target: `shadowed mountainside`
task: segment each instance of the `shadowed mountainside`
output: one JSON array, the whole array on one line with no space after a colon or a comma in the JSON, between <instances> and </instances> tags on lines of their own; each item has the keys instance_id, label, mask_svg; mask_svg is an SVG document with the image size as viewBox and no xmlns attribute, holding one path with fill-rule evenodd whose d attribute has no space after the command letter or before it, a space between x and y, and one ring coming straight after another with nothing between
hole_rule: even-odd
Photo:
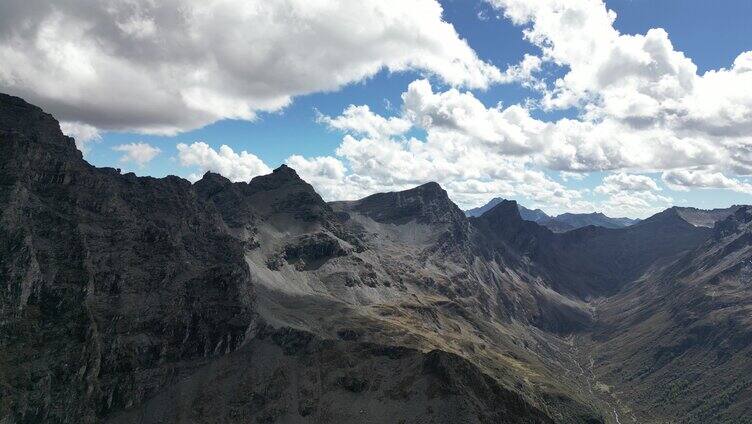
<instances>
[{"instance_id":1,"label":"shadowed mountainside","mask_svg":"<svg viewBox=\"0 0 752 424\"><path fill-rule=\"evenodd\" d=\"M623 285L642 275L649 267L662 258L668 258L695 247L709 236L711 229L692 226L671 210L654 216L633 226L620 229L613 229L591 226L561 234L555 233L533 222L522 220L515 201L504 201L478 218L471 218L471 222L486 234L494 250L511 250L521 254L532 263L531 267L546 277L553 288L560 292L575 295L582 298L597 297L618 292Z\"/></svg>"},{"instance_id":2,"label":"shadowed mountainside","mask_svg":"<svg viewBox=\"0 0 752 424\"><path fill-rule=\"evenodd\" d=\"M716 225L710 238L693 250L681 256L667 266L653 270L599 307L601 318L590 342L594 354L595 374L633 399L633 409L645 421L667 420L666 405L671 405L672 414L689 423L723 422L750 423L752 375L752 229L752 207L734 207L734 213Z\"/></svg>"}]
</instances>

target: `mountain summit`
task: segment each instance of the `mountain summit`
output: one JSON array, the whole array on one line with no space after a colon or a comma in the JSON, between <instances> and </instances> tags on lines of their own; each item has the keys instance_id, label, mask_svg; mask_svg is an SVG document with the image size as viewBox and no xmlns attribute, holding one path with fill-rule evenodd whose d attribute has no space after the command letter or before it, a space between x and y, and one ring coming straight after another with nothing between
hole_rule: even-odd
<instances>
[{"instance_id":1,"label":"mountain summit","mask_svg":"<svg viewBox=\"0 0 752 424\"><path fill-rule=\"evenodd\" d=\"M417 222L426 224L455 222L462 219L463 213L449 198L447 193L438 183L430 182L408 190L389 193L378 193L354 202L340 202L341 205L347 209L359 212L381 223L403 224L413 220Z\"/></svg>"}]
</instances>

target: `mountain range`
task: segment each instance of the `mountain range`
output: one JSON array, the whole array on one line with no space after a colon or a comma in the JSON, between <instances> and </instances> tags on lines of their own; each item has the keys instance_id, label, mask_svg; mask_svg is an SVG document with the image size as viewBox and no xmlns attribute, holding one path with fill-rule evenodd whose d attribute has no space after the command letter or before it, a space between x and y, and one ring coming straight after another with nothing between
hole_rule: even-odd
<instances>
[{"instance_id":1,"label":"mountain range","mask_svg":"<svg viewBox=\"0 0 752 424\"><path fill-rule=\"evenodd\" d=\"M634 224L613 229L591 224L560 233L525 218L515 201L500 201L477 216L466 216L435 182L400 192L374 194L358 201L326 202L293 169L283 166L248 182L234 182L210 172L194 184L179 177L151 178L89 165L52 116L18 98L0 94L0 283L0 423L350 423L746 423L752 410L752 206L712 211L674 207Z\"/></svg>"},{"instance_id":2,"label":"mountain range","mask_svg":"<svg viewBox=\"0 0 752 424\"><path fill-rule=\"evenodd\" d=\"M550 229L555 232L564 232L592 225L607 228L621 228L629 226L639 222L639 219L622 218L612 218L598 212L592 213L565 213L554 216L550 216L540 209L529 209L519 204L518 206L521 217L525 220L535 222ZM492 209L497 205L506 200L497 196L481 207L466 210L465 213L468 217L477 217ZM693 208L685 208L689 210Z\"/></svg>"}]
</instances>

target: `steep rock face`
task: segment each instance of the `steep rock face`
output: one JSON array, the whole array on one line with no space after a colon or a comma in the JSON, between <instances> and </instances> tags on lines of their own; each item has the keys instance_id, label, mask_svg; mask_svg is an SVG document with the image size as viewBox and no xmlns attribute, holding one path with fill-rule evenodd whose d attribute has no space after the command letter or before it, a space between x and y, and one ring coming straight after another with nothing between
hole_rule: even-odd
<instances>
[{"instance_id":1,"label":"steep rock face","mask_svg":"<svg viewBox=\"0 0 752 424\"><path fill-rule=\"evenodd\" d=\"M224 221L232 228L239 228L245 225L252 226L260 222L277 219L291 221L279 223L284 226L292 222L303 223L304 228L308 222L311 226L322 225L326 227L337 221L331 209L314 190L311 186L301 179L293 169L283 165L270 174L256 177L247 183L239 182L233 183L220 175L209 172L195 184L195 190L202 199L214 204L221 214Z\"/></svg>"},{"instance_id":2,"label":"steep rock face","mask_svg":"<svg viewBox=\"0 0 752 424\"><path fill-rule=\"evenodd\" d=\"M520 214L523 219L535 222L540 222L550 217L544 212L540 209L529 209L519 205Z\"/></svg>"},{"instance_id":3,"label":"steep rock face","mask_svg":"<svg viewBox=\"0 0 752 424\"><path fill-rule=\"evenodd\" d=\"M533 222L522 219L518 206L515 201L503 201L479 218L471 219L471 225L477 230L478 238L476 244L479 254L487 261L493 261L503 264L505 268L515 269L518 275L524 276L529 289L535 287L535 290L529 290L531 296L524 310L514 313L517 318L526 316L537 326L553 332L567 334L588 327L591 321L590 313L582 304L560 295L575 292L565 287L559 286L559 282L540 265L544 263L551 263L551 258L546 257L557 242L557 235L550 230ZM509 291L504 289L501 296L506 296ZM512 299L512 303L519 303L521 299ZM551 296L554 292L560 296Z\"/></svg>"},{"instance_id":4,"label":"steep rock face","mask_svg":"<svg viewBox=\"0 0 752 424\"><path fill-rule=\"evenodd\" d=\"M520 213L518 204L514 201L505 200L477 219L471 221L490 242L495 250L504 250L505 244L508 250L525 254L530 254L537 250L539 241L552 237L551 231L537 224L523 219Z\"/></svg>"},{"instance_id":5,"label":"steep rock face","mask_svg":"<svg viewBox=\"0 0 752 424\"><path fill-rule=\"evenodd\" d=\"M235 350L243 343L254 318L253 293L240 242L225 233L217 211L199 202L187 181L173 177L159 180L119 174L115 169L94 169L83 161L72 140L61 133L55 119L18 99L3 95L0 99L0 142L4 153L0 159L0 201L3 205L0 223L0 280L4 284L0 307L2 318L0 369L3 407L16 422L98 422L98 417L140 402L180 375L210 357Z\"/></svg>"},{"instance_id":6,"label":"steep rock face","mask_svg":"<svg viewBox=\"0 0 752 424\"><path fill-rule=\"evenodd\" d=\"M375 194L355 202L347 202L347 209L361 213L380 223L403 224L413 220L423 224L440 223L451 223L462 220L463 214L460 209L449 200L447 193L436 182L430 182L412 189L400 192L384 193Z\"/></svg>"},{"instance_id":7,"label":"steep rock face","mask_svg":"<svg viewBox=\"0 0 752 424\"><path fill-rule=\"evenodd\" d=\"M414 243L428 243L432 248L425 253L430 254L435 253L458 256L464 250L468 250L471 236L471 229L464 214L449 198L447 192L433 181L414 188L400 192L378 193L357 201L345 202L333 202L332 206L346 216L356 214L374 221L375 223L392 228L402 228L402 231L415 235Z\"/></svg>"},{"instance_id":8,"label":"steep rock face","mask_svg":"<svg viewBox=\"0 0 752 424\"><path fill-rule=\"evenodd\" d=\"M394 273L394 278L421 292L444 297L482 315L507 322L522 320L548 328L552 325L562 328L587 322L584 311L570 301L559 298L544 284L540 284L540 275L524 254L535 246L528 246L525 242L536 243L536 237L549 231L521 218L515 202L503 202L486 215L486 220L469 221L457 213L457 207L449 201L442 189L438 203L432 192L411 190L404 192L375 195L358 202L336 202L335 209L348 211L352 227L361 226L371 238L370 250L379 256L382 266L389 268L395 266L402 269L402 273ZM452 206L442 219L426 220L425 216L436 216L419 209L404 215L399 224L392 221L373 223L374 210L365 206L373 197L393 200L411 198L411 203L429 207L432 201L444 208L447 201ZM562 309L569 310L576 324L560 315L557 306L561 304ZM492 221L491 226L477 223Z\"/></svg>"}]
</instances>

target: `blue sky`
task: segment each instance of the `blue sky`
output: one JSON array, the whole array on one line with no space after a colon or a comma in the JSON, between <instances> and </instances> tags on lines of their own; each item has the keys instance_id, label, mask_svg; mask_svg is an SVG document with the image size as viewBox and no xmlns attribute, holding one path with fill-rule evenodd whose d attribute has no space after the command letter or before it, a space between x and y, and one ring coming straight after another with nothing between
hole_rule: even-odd
<instances>
[{"instance_id":1,"label":"blue sky","mask_svg":"<svg viewBox=\"0 0 752 424\"><path fill-rule=\"evenodd\" d=\"M139 128L128 131L112 131L98 124L100 139L87 144L86 159L94 165L116 167L141 175L163 176L173 174L185 177L206 170L182 163L175 145L182 143L206 142L213 150L227 144L234 152L246 151L256 156L270 168L277 167L293 154L307 158L336 157L353 174L353 164L336 154L347 131L340 131L316 120L320 114L334 118L350 105L367 105L374 114L388 118L400 116L402 108L401 95L413 81L427 77L434 93L446 92L455 88L461 92L468 91L487 108L492 109L501 103L502 107L540 100L542 93L518 81L510 83L491 83L482 89L454 84L434 71L417 66L404 71L394 72L384 69L373 75L312 94L294 95L290 104L274 112L259 110L255 120L223 119L205 126L173 135L148 134ZM565 168L526 164L564 188L582 193L582 197L567 204L548 200L546 196L528 195L518 181L513 189L456 197L463 206L469 207L495 196L513 197L530 206L538 206L555 213L571 208L575 210L602 209L613 215L643 216L661 209L671 203L709 208L752 202L747 186L746 173L735 167L734 171L700 161L680 165L687 186L667 185L666 166L615 166L579 172L578 179L559 172ZM747 21L752 14L752 2L741 0L714 2L694 0L607 0L605 5L619 16L612 26L622 34L645 34L652 28L664 28L675 51L683 52L697 67L697 75L702 76L707 71L730 68L739 54L752 49L752 31ZM505 14L507 6L479 0L442 0L443 20L451 24L481 60L503 71L521 61L526 54L541 56L541 47L523 38L522 29L531 27L531 23L515 25ZM616 198L632 189L623 177L618 188L596 190L605 184L604 178L614 173L644 177L654 180L656 197L648 195L641 197L643 202L653 202L650 207L634 207L620 210ZM120 160L123 153L112 148L129 143L146 143L162 151L143 165ZM530 116L542 122L555 122L563 118L581 119L584 107L549 108L529 106ZM547 61L537 75L550 83L566 75L572 67ZM416 127L399 137L425 139L427 129ZM700 171L708 175L721 174L731 182L717 178L701 178ZM748 134L743 134L738 144L746 145ZM23 88L11 87L9 91L23 92ZM247 72L246 79L253 80L256 75ZM329 198L343 191L332 190ZM374 188L395 185L391 182Z\"/></svg>"}]
</instances>

